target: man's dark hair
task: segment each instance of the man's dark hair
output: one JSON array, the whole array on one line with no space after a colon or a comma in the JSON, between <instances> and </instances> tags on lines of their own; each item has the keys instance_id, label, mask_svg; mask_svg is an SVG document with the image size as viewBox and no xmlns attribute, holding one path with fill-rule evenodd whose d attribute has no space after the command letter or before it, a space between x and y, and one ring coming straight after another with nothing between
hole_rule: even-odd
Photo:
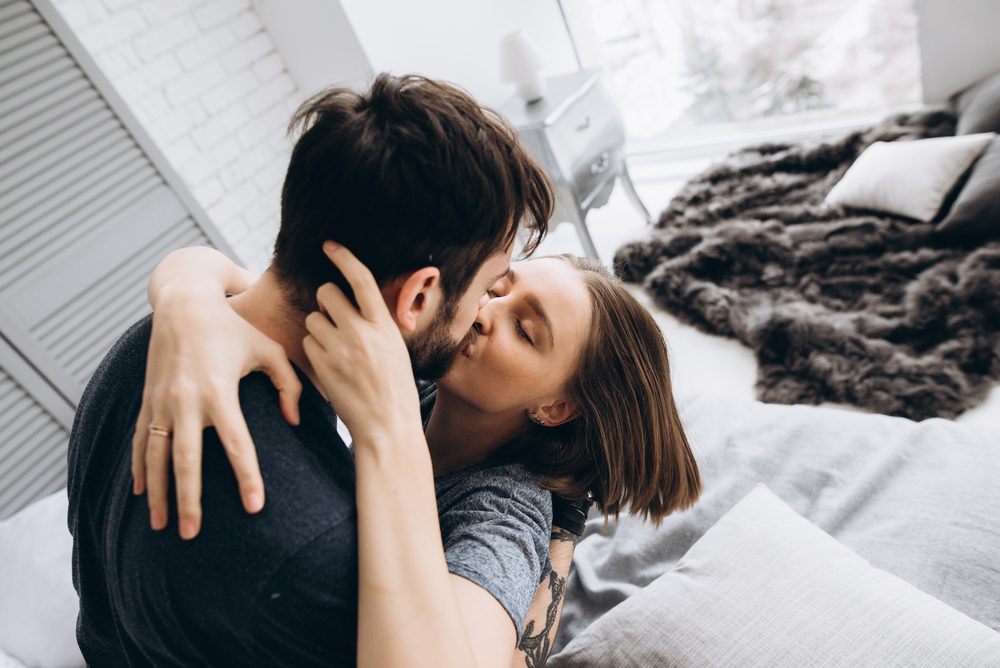
<instances>
[{"instance_id":1,"label":"man's dark hair","mask_svg":"<svg viewBox=\"0 0 1000 668\"><path fill-rule=\"evenodd\" d=\"M462 295L486 258L512 244L520 224L531 230L523 254L531 253L545 234L553 206L552 190L545 174L520 144L514 130L495 112L483 107L457 86L413 75L399 77L383 73L377 76L367 93L339 87L321 92L304 103L293 116L288 131L303 130L293 149L282 192L281 225L274 248L273 267L295 307L305 312L315 309L315 291L321 284L332 281L351 294L343 278L322 252L322 242L329 239L342 243L366 264L380 284L425 266L439 267L446 308Z\"/></svg>"}]
</instances>

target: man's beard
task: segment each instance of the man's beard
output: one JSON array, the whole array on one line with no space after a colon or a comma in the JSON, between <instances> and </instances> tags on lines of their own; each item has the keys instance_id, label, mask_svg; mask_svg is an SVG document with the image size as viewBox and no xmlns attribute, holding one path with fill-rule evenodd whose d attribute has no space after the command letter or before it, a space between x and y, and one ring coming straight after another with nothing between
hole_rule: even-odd
<instances>
[{"instance_id":1,"label":"man's beard","mask_svg":"<svg viewBox=\"0 0 1000 668\"><path fill-rule=\"evenodd\" d=\"M452 313L441 312L426 331L413 337L408 348L415 377L424 380L438 380L446 374L454 362L457 356L464 348L475 340L477 333L473 328L461 341L457 342L450 338L449 329Z\"/></svg>"}]
</instances>

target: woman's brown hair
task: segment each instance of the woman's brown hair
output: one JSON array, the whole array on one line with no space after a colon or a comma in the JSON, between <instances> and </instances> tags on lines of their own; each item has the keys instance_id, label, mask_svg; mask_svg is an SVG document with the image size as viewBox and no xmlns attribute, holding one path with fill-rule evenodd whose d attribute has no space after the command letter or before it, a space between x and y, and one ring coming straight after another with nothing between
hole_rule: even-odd
<instances>
[{"instance_id":1,"label":"woman's brown hair","mask_svg":"<svg viewBox=\"0 0 1000 668\"><path fill-rule=\"evenodd\" d=\"M600 511L607 517L626 510L658 524L670 513L690 507L702 492L699 471L680 420L672 393L668 355L663 335L647 309L597 261L562 254L562 258L583 274L592 301L592 331L582 351L577 371L566 389L579 414L573 420L556 427L531 426L528 434L504 454L544 477L552 490L571 499L592 495Z\"/></svg>"}]
</instances>

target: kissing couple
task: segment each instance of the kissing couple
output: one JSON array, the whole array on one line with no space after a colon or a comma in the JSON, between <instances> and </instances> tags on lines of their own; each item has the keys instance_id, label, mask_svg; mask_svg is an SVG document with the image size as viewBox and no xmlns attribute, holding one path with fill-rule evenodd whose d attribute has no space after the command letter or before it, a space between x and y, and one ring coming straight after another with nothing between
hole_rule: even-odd
<instances>
[{"instance_id":1,"label":"kissing couple","mask_svg":"<svg viewBox=\"0 0 1000 668\"><path fill-rule=\"evenodd\" d=\"M537 666L545 662L555 634L573 551L592 503L605 518L629 511L656 523L697 500L702 483L673 400L665 341L651 316L619 281L594 261L566 255L511 261L519 233L527 256L539 244L553 210L553 189L506 122L453 85L419 77L381 74L366 92L332 88L303 103L289 126L298 132L282 190L280 226L270 267L258 278L209 248L182 249L164 258L149 281L154 314L132 325L104 358L83 395L72 431L69 456L69 525L74 538L73 579L81 602L77 636L87 664L146 666Z\"/></svg>"}]
</instances>

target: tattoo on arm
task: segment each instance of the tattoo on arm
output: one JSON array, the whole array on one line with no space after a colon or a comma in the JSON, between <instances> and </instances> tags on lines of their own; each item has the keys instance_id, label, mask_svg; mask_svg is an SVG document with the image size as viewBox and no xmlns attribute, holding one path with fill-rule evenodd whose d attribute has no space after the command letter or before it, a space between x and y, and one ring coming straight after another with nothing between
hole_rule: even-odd
<instances>
[{"instance_id":1,"label":"tattoo on arm","mask_svg":"<svg viewBox=\"0 0 1000 668\"><path fill-rule=\"evenodd\" d=\"M545 625L537 634L533 634L535 627L535 620L529 621L524 631L518 648L525 653L526 668L540 668L547 661L551 648L550 632L556 621L560 603L565 593L566 578L560 576L554 571L549 572L549 588L551 599L546 612ZM552 538L555 539L555 531Z\"/></svg>"},{"instance_id":2,"label":"tattoo on arm","mask_svg":"<svg viewBox=\"0 0 1000 668\"><path fill-rule=\"evenodd\" d=\"M576 544L581 540L581 536L575 534L559 527L553 527L550 536L550 541L569 542Z\"/></svg>"}]
</instances>

